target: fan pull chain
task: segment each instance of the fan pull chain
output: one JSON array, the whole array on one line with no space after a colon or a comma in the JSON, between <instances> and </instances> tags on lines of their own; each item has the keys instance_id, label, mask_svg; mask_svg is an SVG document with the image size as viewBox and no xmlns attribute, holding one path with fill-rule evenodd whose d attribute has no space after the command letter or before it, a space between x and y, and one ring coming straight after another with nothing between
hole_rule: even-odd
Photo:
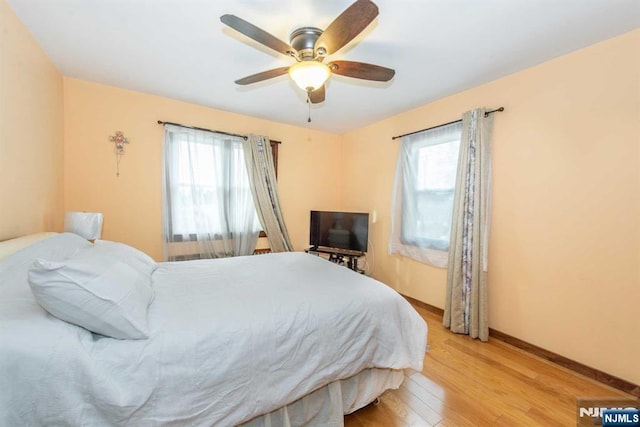
<instances>
[{"instance_id":1,"label":"fan pull chain","mask_svg":"<svg viewBox=\"0 0 640 427\"><path fill-rule=\"evenodd\" d=\"M308 123L311 123L312 119L311 121L310 112L310 108L311 104L309 94L311 92L307 92L307 96L308 112Z\"/></svg>"}]
</instances>

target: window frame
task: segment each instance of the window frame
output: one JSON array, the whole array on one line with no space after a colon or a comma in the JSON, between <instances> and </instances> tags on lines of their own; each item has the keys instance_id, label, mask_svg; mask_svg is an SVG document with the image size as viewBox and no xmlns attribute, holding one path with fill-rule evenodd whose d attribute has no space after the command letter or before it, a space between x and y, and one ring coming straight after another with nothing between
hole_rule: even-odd
<instances>
[{"instance_id":1,"label":"window frame","mask_svg":"<svg viewBox=\"0 0 640 427\"><path fill-rule=\"evenodd\" d=\"M446 252L450 246L450 236L446 236L446 240L439 238L435 238L429 237L419 232L420 227L416 223L406 224L411 221L409 212L414 208L417 212L420 201L431 195L433 197L444 197L452 199L451 206L451 218L453 214L453 199L455 192L458 162L462 133L460 128L460 133L457 139L444 140L440 142L429 140L429 134L425 134L425 139L420 141L414 141L410 142L409 151L409 159L404 159L412 164L410 166L415 172L414 179L408 183L403 180L402 191L402 202L400 228L399 239L402 244L415 247ZM451 144L457 142L457 146L454 165L454 177L452 186L445 189L420 189L419 178L420 160L421 162L420 150L444 144ZM449 224L449 231L451 228L451 221ZM413 208L408 208L409 204Z\"/></svg>"},{"instance_id":2,"label":"window frame","mask_svg":"<svg viewBox=\"0 0 640 427\"><path fill-rule=\"evenodd\" d=\"M274 165L274 169L277 180L278 177L278 147L281 143L281 141L273 140L269 139ZM169 215L169 228L168 232L175 237L179 235L174 233L173 226L173 221L171 218L172 216L171 201L169 198L165 201L170 205L166 208L167 210L167 215ZM267 237L266 233L262 229L257 237L262 238ZM202 130L215 133L220 133L218 132L212 131L205 129L195 128L198 130ZM220 234L216 233L212 233L214 239ZM167 183L166 181L165 185L171 185L168 181L168 177L166 177ZM163 165L163 168L166 168L166 165ZM188 234L191 236L192 234Z\"/></svg>"}]
</instances>

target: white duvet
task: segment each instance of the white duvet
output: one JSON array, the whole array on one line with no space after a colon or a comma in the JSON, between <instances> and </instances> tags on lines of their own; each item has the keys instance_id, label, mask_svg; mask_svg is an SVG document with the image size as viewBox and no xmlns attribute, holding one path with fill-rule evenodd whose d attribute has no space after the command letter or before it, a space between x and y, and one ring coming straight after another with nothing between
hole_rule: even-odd
<instances>
[{"instance_id":1,"label":"white duvet","mask_svg":"<svg viewBox=\"0 0 640 427\"><path fill-rule=\"evenodd\" d=\"M50 316L33 300L27 280L27 269L35 257L63 258L87 242L66 233L48 238L0 262L0 425L120 425L143 426L168 425L236 425L283 406L333 381L350 377L369 367L421 370L426 342L426 323L401 296L386 285L314 256L301 253L288 253L205 261L163 263L151 274L155 298L149 309L150 339L122 340L103 337Z\"/></svg>"}]
</instances>

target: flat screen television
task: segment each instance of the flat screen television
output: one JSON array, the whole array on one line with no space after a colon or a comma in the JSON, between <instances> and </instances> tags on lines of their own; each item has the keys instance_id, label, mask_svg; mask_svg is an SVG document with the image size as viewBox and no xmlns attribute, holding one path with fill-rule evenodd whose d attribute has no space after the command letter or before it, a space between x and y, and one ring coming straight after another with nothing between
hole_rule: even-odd
<instances>
[{"instance_id":1,"label":"flat screen television","mask_svg":"<svg viewBox=\"0 0 640 427\"><path fill-rule=\"evenodd\" d=\"M367 252L369 213L342 212L320 211L311 211L310 218L310 245L313 247L325 247L350 250L363 252Z\"/></svg>"}]
</instances>

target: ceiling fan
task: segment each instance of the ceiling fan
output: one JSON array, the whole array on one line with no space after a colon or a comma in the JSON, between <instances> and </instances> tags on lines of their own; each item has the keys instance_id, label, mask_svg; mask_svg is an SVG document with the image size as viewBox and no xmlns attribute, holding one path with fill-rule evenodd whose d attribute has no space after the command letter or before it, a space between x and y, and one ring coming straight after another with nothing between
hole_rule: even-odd
<instances>
[{"instance_id":1,"label":"ceiling fan","mask_svg":"<svg viewBox=\"0 0 640 427\"><path fill-rule=\"evenodd\" d=\"M314 27L304 27L296 29L290 34L290 45L284 42L269 33L234 15L226 14L220 18L223 23L252 39L282 54L292 57L297 61L294 65L276 68L248 76L235 81L238 85L247 85L283 75L288 73L297 85L306 92L311 103L322 103L325 99L325 83L332 73L359 79L385 82L393 78L395 71L389 68L361 62L339 60L323 64L325 57L338 51L364 30L378 16L378 7L370 0L357 0L341 14L324 30Z\"/></svg>"}]
</instances>

